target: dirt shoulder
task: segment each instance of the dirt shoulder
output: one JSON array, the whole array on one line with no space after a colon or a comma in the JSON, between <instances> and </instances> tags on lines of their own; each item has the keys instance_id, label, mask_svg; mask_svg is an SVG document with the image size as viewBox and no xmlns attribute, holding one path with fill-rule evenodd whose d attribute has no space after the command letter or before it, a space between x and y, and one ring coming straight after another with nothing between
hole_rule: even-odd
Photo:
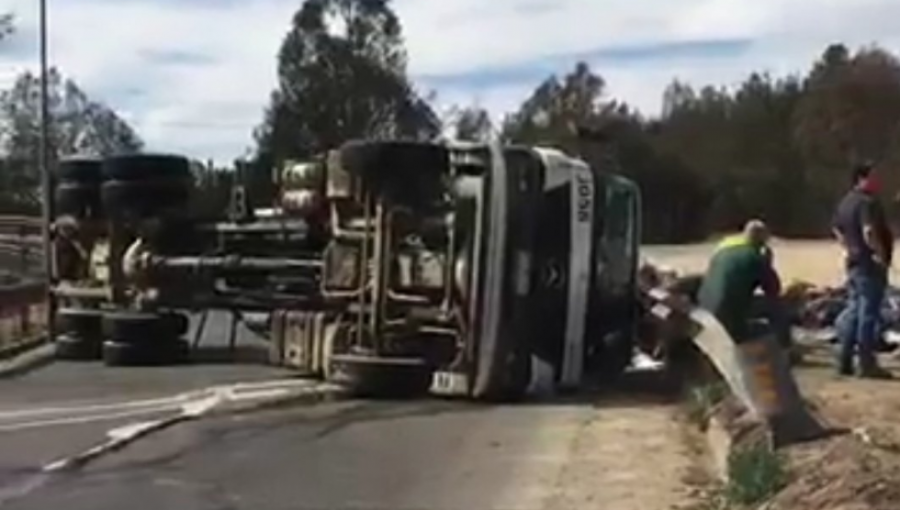
<instances>
[{"instance_id":1,"label":"dirt shoulder","mask_svg":"<svg viewBox=\"0 0 900 510\"><path fill-rule=\"evenodd\" d=\"M867 381L849 378L839 378L835 375L831 346L822 341L800 339L807 351L805 360L795 371L804 396L829 426L844 432L823 440L785 449L783 453L789 475L789 483L769 501L758 508L770 510L900 510L900 357L885 355L882 363L898 377L897 381ZM773 245L777 267L784 281L801 280L824 286L841 285L843 278L840 249L833 243L824 241L794 241L776 240ZM702 272L714 247L712 243L687 246L652 246L645 249L644 254L651 262L683 272ZM900 283L900 272L892 270L892 280Z\"/></svg>"},{"instance_id":2,"label":"dirt shoulder","mask_svg":"<svg viewBox=\"0 0 900 510\"><path fill-rule=\"evenodd\" d=\"M789 510L895 510L900 508L900 382L867 381L835 377L829 348L815 345L808 353L804 365L795 371L805 397L830 427L841 432L835 437L788 449L786 453L792 482L777 495L767 508ZM900 375L900 364L895 358L883 363Z\"/></svg>"}]
</instances>

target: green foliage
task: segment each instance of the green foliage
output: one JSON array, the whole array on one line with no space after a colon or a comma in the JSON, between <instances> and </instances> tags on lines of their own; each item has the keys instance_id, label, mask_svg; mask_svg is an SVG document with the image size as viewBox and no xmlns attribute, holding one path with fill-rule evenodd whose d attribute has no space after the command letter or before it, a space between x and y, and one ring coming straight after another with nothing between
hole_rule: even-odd
<instances>
[{"instance_id":1,"label":"green foliage","mask_svg":"<svg viewBox=\"0 0 900 510\"><path fill-rule=\"evenodd\" d=\"M758 444L735 450L728 458L728 482L725 487L724 492L726 500L733 504L746 506L755 505L768 500L784 487L788 480L788 477L783 458L763 444Z\"/></svg>"},{"instance_id":2,"label":"green foliage","mask_svg":"<svg viewBox=\"0 0 900 510\"><path fill-rule=\"evenodd\" d=\"M468 107L459 110L455 122L455 133L454 138L458 140L474 142L483 141L490 139L493 128L492 122L489 113L485 109L477 107Z\"/></svg>"},{"instance_id":3,"label":"green foliage","mask_svg":"<svg viewBox=\"0 0 900 510\"><path fill-rule=\"evenodd\" d=\"M580 155L594 165L632 177L643 190L644 242L690 242L736 228L752 217L764 217L778 236L827 236L832 207L846 188L848 168L860 159L876 159L886 171L900 164L900 63L892 54L872 46L853 53L842 45L831 45L805 75L777 78L753 72L737 88L693 87L675 80L663 93L663 110L660 118L645 119L626 105L606 98L606 80L583 62L564 75L546 77L517 109L506 116L498 130L507 142L546 145ZM354 138L431 138L440 132L440 121L426 101L416 93L407 76L401 24L386 0L306 0L295 15L278 55L279 86L272 94L264 119L255 134L257 145L254 157L246 163L251 194L257 204L269 202L271 170L287 159L305 159ZM453 125L457 139L484 140L493 130L488 113L474 107L459 110ZM609 138L603 143L588 142L578 134L586 128L605 131ZM883 172L889 186L900 186L900 172Z\"/></svg>"},{"instance_id":4,"label":"green foliage","mask_svg":"<svg viewBox=\"0 0 900 510\"><path fill-rule=\"evenodd\" d=\"M206 218L220 218L224 210L228 210L231 200L232 190L235 183L236 172L232 169L215 167L211 161L204 165L199 162L195 162L193 171L195 186L195 195L192 201L193 212L197 217Z\"/></svg>"},{"instance_id":5,"label":"green foliage","mask_svg":"<svg viewBox=\"0 0 900 510\"><path fill-rule=\"evenodd\" d=\"M706 423L711 413L716 406L725 399L728 394L729 390L726 383L722 382L717 382L691 387L689 391L687 402L688 417L693 422L702 425Z\"/></svg>"},{"instance_id":6,"label":"green foliage","mask_svg":"<svg viewBox=\"0 0 900 510\"><path fill-rule=\"evenodd\" d=\"M864 48L853 54L840 44L828 47L805 78L791 76L779 79L752 72L742 84L730 90L707 86L697 89L675 80L664 92L662 117L648 121L630 111L628 106L604 99L605 81L582 62L563 78L552 76L540 83L526 101L503 123L505 137L512 141L553 146L577 153L599 166L614 156L618 170L635 179L644 193L645 242L690 242L717 232L733 230L752 217L764 217L779 236L827 236L832 207L846 188L850 165L861 160L878 160L889 187L900 187L900 172L892 171L900 162L900 63L892 54L875 47ZM604 127L613 137L603 146L578 141L576 126Z\"/></svg>"},{"instance_id":7,"label":"green foliage","mask_svg":"<svg viewBox=\"0 0 900 510\"><path fill-rule=\"evenodd\" d=\"M0 93L0 148L5 156L0 161L0 213L32 213L39 209L38 191L40 180L39 166L41 133L40 76L26 71L18 76L10 88ZM48 75L48 92L50 120L48 128L51 164L58 158L74 154L92 154L103 156L118 153L139 151L143 144L133 129L109 107L91 99L73 80L65 79L57 69L50 69Z\"/></svg>"},{"instance_id":8,"label":"green foliage","mask_svg":"<svg viewBox=\"0 0 900 510\"><path fill-rule=\"evenodd\" d=\"M263 123L256 131L257 154L251 164L254 182L252 196L270 194L267 183L271 168L288 159L302 159L333 148L350 139L396 137L419 139L435 137L440 129L438 118L424 99L418 96L406 75L406 53L403 45L400 21L385 0L305 0L296 15L278 54L279 87L272 95Z\"/></svg>"}]
</instances>

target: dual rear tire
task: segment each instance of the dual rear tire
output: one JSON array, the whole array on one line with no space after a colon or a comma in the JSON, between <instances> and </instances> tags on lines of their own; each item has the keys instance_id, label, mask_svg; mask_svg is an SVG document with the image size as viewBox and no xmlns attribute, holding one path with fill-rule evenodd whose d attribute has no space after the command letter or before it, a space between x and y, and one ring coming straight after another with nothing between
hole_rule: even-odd
<instances>
[{"instance_id":1,"label":"dual rear tire","mask_svg":"<svg viewBox=\"0 0 900 510\"><path fill-rule=\"evenodd\" d=\"M151 366L179 364L188 360L190 353L190 346L181 336L187 331L188 323L186 316L178 314L162 314L122 311L107 313L103 318L103 332L106 339L102 346L102 355L104 363L108 366Z\"/></svg>"},{"instance_id":2,"label":"dual rear tire","mask_svg":"<svg viewBox=\"0 0 900 510\"><path fill-rule=\"evenodd\" d=\"M136 154L109 157L105 159L78 157L62 160L57 167L57 178L59 182L54 191L57 214L71 216L84 220L102 220L108 218L123 220L139 220L181 214L188 206L193 183L189 160L180 156L147 154Z\"/></svg>"},{"instance_id":3,"label":"dual rear tire","mask_svg":"<svg viewBox=\"0 0 900 510\"><path fill-rule=\"evenodd\" d=\"M91 361L101 359L103 342L102 325L103 314L101 310L93 309L63 308L57 312L57 326L62 333L56 340L56 356L60 359L72 361Z\"/></svg>"},{"instance_id":4,"label":"dual rear tire","mask_svg":"<svg viewBox=\"0 0 900 510\"><path fill-rule=\"evenodd\" d=\"M172 313L163 314L120 311L113 312L90 309L63 308L58 313L59 326L62 333L56 340L56 355L58 359L73 361L90 361L103 360L107 366L155 366L181 363L189 359L190 345L180 337L188 330L188 320L184 315Z\"/></svg>"}]
</instances>

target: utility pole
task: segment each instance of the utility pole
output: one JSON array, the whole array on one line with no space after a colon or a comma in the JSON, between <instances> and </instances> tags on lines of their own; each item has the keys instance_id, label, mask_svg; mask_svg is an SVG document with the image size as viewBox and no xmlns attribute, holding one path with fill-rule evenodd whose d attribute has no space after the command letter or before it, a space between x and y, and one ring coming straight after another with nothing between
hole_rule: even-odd
<instances>
[{"instance_id":1,"label":"utility pole","mask_svg":"<svg viewBox=\"0 0 900 510\"><path fill-rule=\"evenodd\" d=\"M45 278L47 285L46 322L48 341L55 341L56 337L55 318L56 300L52 290L55 283L53 277L54 261L51 229L54 215L53 198L53 182L50 166L50 159L51 142L49 138L50 132L48 51L47 8L47 0L39 0L40 76L40 134L39 165L41 174L42 192L42 227L45 268Z\"/></svg>"}]
</instances>

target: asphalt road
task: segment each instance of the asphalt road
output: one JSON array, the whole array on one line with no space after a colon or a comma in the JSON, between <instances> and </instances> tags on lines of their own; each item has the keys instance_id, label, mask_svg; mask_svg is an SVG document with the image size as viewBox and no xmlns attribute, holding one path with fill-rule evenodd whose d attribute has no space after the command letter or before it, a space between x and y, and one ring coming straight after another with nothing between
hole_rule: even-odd
<instances>
[{"instance_id":1,"label":"asphalt road","mask_svg":"<svg viewBox=\"0 0 900 510\"><path fill-rule=\"evenodd\" d=\"M363 510L524 510L602 508L621 510L663 510L691 501L685 478L697 465L673 404L654 395L597 395L566 402L556 400L511 406L484 406L452 401L378 402L335 400L315 403L303 402L262 410L213 416L173 426L106 455L73 472L44 474L42 467L55 460L76 454L104 441L109 430L129 423L172 415L177 411L164 405L138 415L117 415L151 399L158 403L184 392L216 384L284 379L288 373L262 365L228 363L140 370L113 370L94 364L57 364L0 384L0 508L88 510L228 509ZM224 330L210 332L211 339L223 339Z\"/></svg>"},{"instance_id":2,"label":"asphalt road","mask_svg":"<svg viewBox=\"0 0 900 510\"><path fill-rule=\"evenodd\" d=\"M585 404L485 407L438 401L400 403L345 401L222 417L178 425L102 458L75 473L52 475L39 473L40 465L90 446L102 438L103 431L115 424L104 422L0 434L0 508L31 509L228 509L427 509L431 510L613 508L618 510L667 509L688 499L683 476L690 471L690 456L680 441L680 430L668 406L646 401L600 407Z\"/></svg>"},{"instance_id":3,"label":"asphalt road","mask_svg":"<svg viewBox=\"0 0 900 510\"><path fill-rule=\"evenodd\" d=\"M49 366L0 383L0 408L9 408L17 405L47 402L95 402L109 400L152 398L216 385L242 381L254 381L295 376L293 372L265 365L267 345L243 328L239 328L234 358L227 348L229 317L226 313L214 313L208 321L199 349L194 356L196 363L178 366L144 368L104 367L97 363L57 362ZM192 340L197 321L195 317L186 337Z\"/></svg>"}]
</instances>

